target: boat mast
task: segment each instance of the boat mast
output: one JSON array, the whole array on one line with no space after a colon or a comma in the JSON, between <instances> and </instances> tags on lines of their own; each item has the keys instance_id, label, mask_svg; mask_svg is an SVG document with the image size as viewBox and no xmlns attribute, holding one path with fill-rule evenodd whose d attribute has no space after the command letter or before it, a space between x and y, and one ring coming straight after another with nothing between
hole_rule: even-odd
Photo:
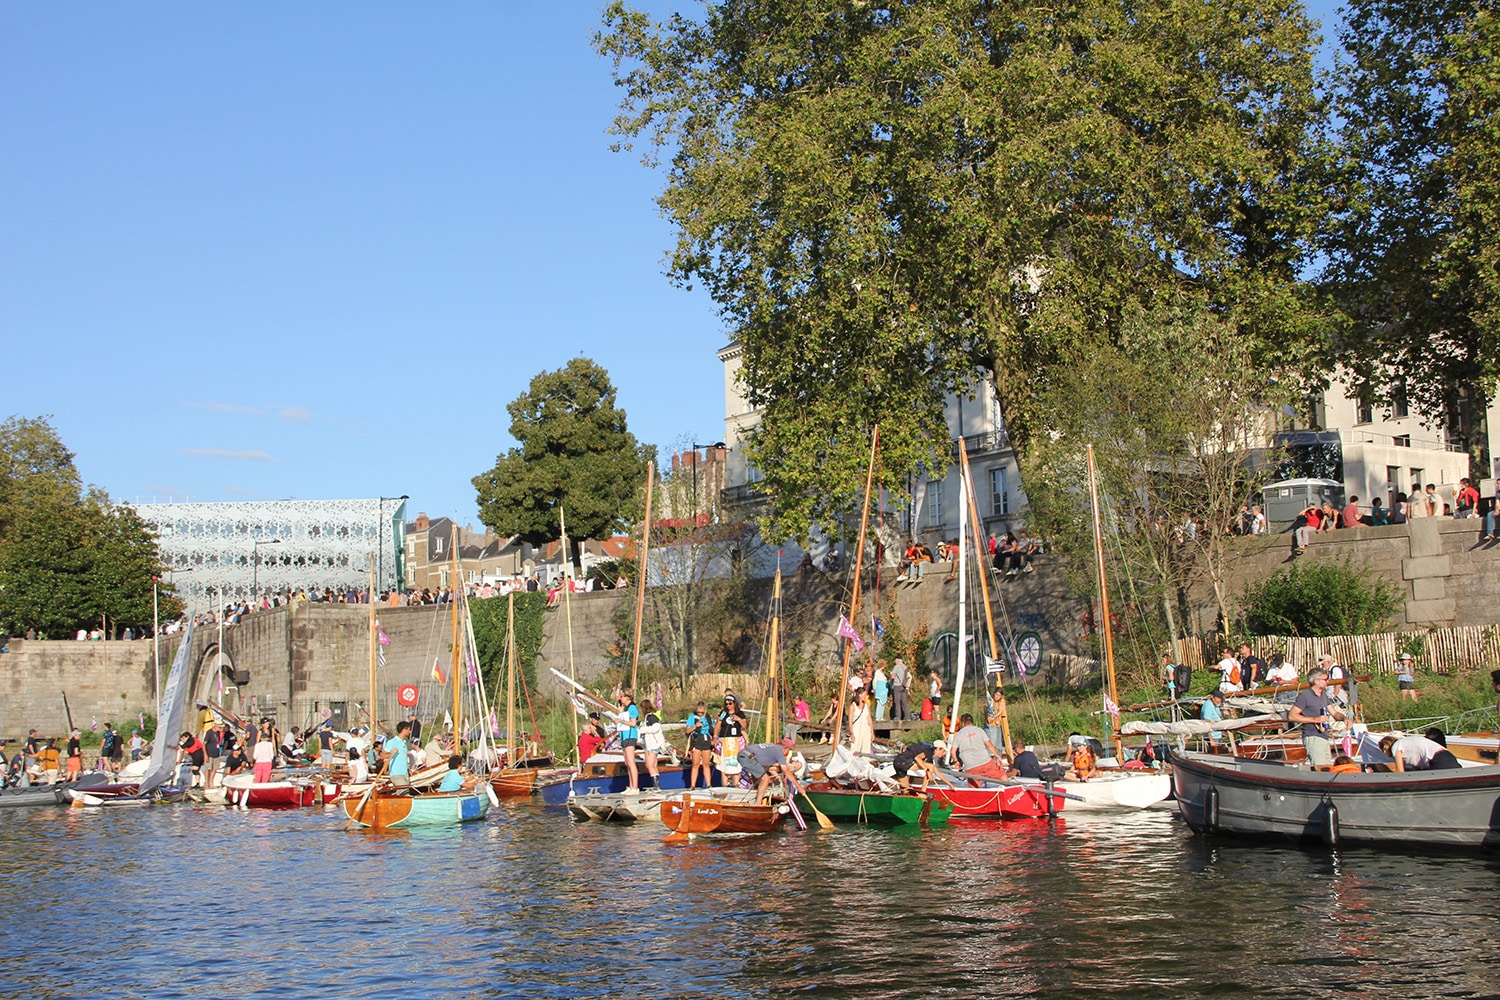
<instances>
[{"instance_id":1,"label":"boat mast","mask_svg":"<svg viewBox=\"0 0 1500 1000\"><path fill-rule=\"evenodd\" d=\"M1100 620L1098 624L1103 634L1107 692L1110 704L1118 706L1118 699L1113 648L1111 618L1109 609L1102 530L1102 522L1098 496L1097 477L1093 447L1091 443L1087 448L1087 468L1092 510L1096 570L1100 597ZM1116 721L1112 725L1117 761L1123 762L1123 746Z\"/></svg>"},{"instance_id":2,"label":"boat mast","mask_svg":"<svg viewBox=\"0 0 1500 1000\"><path fill-rule=\"evenodd\" d=\"M769 660L768 693L766 711L766 732L765 739L767 743L775 742L775 728L777 724L777 662L779 650L779 631L782 579L779 552L778 561L773 587L769 644Z\"/></svg>"},{"instance_id":3,"label":"boat mast","mask_svg":"<svg viewBox=\"0 0 1500 1000\"><path fill-rule=\"evenodd\" d=\"M642 542L638 567L638 589L630 687L633 695L637 686L638 676L638 668L646 584L649 546L652 488L654 477L654 463L648 460Z\"/></svg>"},{"instance_id":4,"label":"boat mast","mask_svg":"<svg viewBox=\"0 0 1500 1000\"><path fill-rule=\"evenodd\" d=\"M867 477L856 554L849 618L852 628L857 617L862 575L862 567L874 471L879 439L879 428L877 423L872 430L870 457L867 467ZM837 709L833 733L832 746L836 753L839 744L853 643L849 640L845 640L840 683L837 693Z\"/></svg>"},{"instance_id":5,"label":"boat mast","mask_svg":"<svg viewBox=\"0 0 1500 1000\"><path fill-rule=\"evenodd\" d=\"M455 523L452 528L452 549L450 557L452 569L452 580L450 586L450 603L452 607L452 676L453 754L460 754L461 710L461 689L459 683L460 651L459 640L458 596L463 586L459 577L460 568L459 553L459 532Z\"/></svg>"},{"instance_id":6,"label":"boat mast","mask_svg":"<svg viewBox=\"0 0 1500 1000\"><path fill-rule=\"evenodd\" d=\"M565 586L563 596L567 633L569 678L576 684L572 623L571 616L571 589ZM565 571L565 580L571 564L565 518L565 510L560 504L559 508L561 540ZM569 712L572 729L574 748L578 746L579 724L576 712Z\"/></svg>"},{"instance_id":7,"label":"boat mast","mask_svg":"<svg viewBox=\"0 0 1500 1000\"><path fill-rule=\"evenodd\" d=\"M967 483L971 524L979 568L978 574L985 615L990 652L998 658L1001 654L997 638L987 582L988 574L984 564L985 553L978 515L977 499L974 494L975 487L963 439L958 440L961 467ZM1002 672L995 675L996 693L1000 695L999 719L1004 751L1008 759L1014 758L1008 719L1008 710L1004 695L1003 676Z\"/></svg>"},{"instance_id":8,"label":"boat mast","mask_svg":"<svg viewBox=\"0 0 1500 1000\"><path fill-rule=\"evenodd\" d=\"M372 551L369 558L370 599L369 612L369 715L371 726L371 741L378 730L376 706L375 702L376 694L377 638L378 627L373 596L373 588L375 580L375 557Z\"/></svg>"},{"instance_id":9,"label":"boat mast","mask_svg":"<svg viewBox=\"0 0 1500 1000\"><path fill-rule=\"evenodd\" d=\"M959 472L960 484L958 522L958 584L959 588L958 605L958 638L957 671L949 732L957 731L961 712L961 702L968 665L967 590L967 554L966 523L969 512L969 498L965 469L961 466Z\"/></svg>"},{"instance_id":10,"label":"boat mast","mask_svg":"<svg viewBox=\"0 0 1500 1000\"><path fill-rule=\"evenodd\" d=\"M517 757L514 725L515 705L515 653L516 649L514 637L514 591L508 593L507 624L507 714L506 718L508 753L508 766L516 767Z\"/></svg>"}]
</instances>

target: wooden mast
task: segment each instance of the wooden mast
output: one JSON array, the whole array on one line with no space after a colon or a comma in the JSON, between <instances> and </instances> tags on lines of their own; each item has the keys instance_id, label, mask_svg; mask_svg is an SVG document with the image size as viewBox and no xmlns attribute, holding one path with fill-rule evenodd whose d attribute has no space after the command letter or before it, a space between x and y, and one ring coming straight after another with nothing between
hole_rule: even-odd
<instances>
[{"instance_id":1,"label":"wooden mast","mask_svg":"<svg viewBox=\"0 0 1500 1000\"><path fill-rule=\"evenodd\" d=\"M369 634L369 700L368 713L371 724L370 738L373 746L373 738L378 729L376 705L376 671L378 654L377 639L377 623L373 591L375 580L375 557L373 551L369 558L370 597L368 630Z\"/></svg>"},{"instance_id":2,"label":"wooden mast","mask_svg":"<svg viewBox=\"0 0 1500 1000\"><path fill-rule=\"evenodd\" d=\"M570 680L576 685L576 679L574 659L573 634L571 614L571 589L565 586L563 596L568 646L568 671ZM561 540L566 582L571 567L571 563L565 519L565 510L560 504L559 508ZM569 716L571 722L574 748L578 746L579 726L577 713L570 711Z\"/></svg>"},{"instance_id":3,"label":"wooden mast","mask_svg":"<svg viewBox=\"0 0 1500 1000\"><path fill-rule=\"evenodd\" d=\"M856 554L849 618L852 628L856 619L861 587L862 567L874 471L879 439L879 428L877 423L872 430L870 457L867 467L867 477ZM834 752L838 748L844 711L849 669L853 648L853 641L845 640L841 677L837 695L837 707L832 742Z\"/></svg>"},{"instance_id":4,"label":"wooden mast","mask_svg":"<svg viewBox=\"0 0 1500 1000\"><path fill-rule=\"evenodd\" d=\"M452 549L450 557L452 568L452 579L450 585L450 603L452 607L452 678L453 754L460 754L461 712L461 691L459 683L460 658L458 601L457 597L462 585L459 577L460 567L458 547L459 536L457 525L454 523L452 530Z\"/></svg>"},{"instance_id":5,"label":"wooden mast","mask_svg":"<svg viewBox=\"0 0 1500 1000\"><path fill-rule=\"evenodd\" d=\"M1102 521L1098 498L1097 479L1093 448L1091 444L1087 446L1087 468L1092 510L1096 569L1100 598L1100 619L1098 623L1103 635L1108 698L1111 705L1118 705L1118 699L1113 649L1111 620L1108 599L1102 531ZM1123 748L1117 722L1112 722L1117 761L1123 762Z\"/></svg>"},{"instance_id":6,"label":"wooden mast","mask_svg":"<svg viewBox=\"0 0 1500 1000\"><path fill-rule=\"evenodd\" d=\"M769 644L769 662L768 695L766 709L766 729L765 742L770 743L776 741L775 728L778 722L777 707L777 683L776 674L779 651L779 631L782 579L779 553L773 588Z\"/></svg>"},{"instance_id":7,"label":"wooden mast","mask_svg":"<svg viewBox=\"0 0 1500 1000\"><path fill-rule=\"evenodd\" d=\"M974 483L963 440L960 436L958 444L962 472L970 498L969 508L976 555L979 566L979 577L982 600L984 607L990 652L997 657L1001 656L987 582L988 572L985 566L985 551L980 526ZM1008 759L1013 760L1014 756L1008 720L1008 708L1004 695L1003 672L995 675L996 692L1001 696L999 714L1003 744L1002 748Z\"/></svg>"},{"instance_id":8,"label":"wooden mast","mask_svg":"<svg viewBox=\"0 0 1500 1000\"><path fill-rule=\"evenodd\" d=\"M957 570L959 590L958 598L957 651L957 677L955 683L949 732L956 732L961 714L961 701L968 668L967 577L967 546L966 531L969 512L969 495L964 471L961 466L958 523L958 543Z\"/></svg>"},{"instance_id":9,"label":"wooden mast","mask_svg":"<svg viewBox=\"0 0 1500 1000\"><path fill-rule=\"evenodd\" d=\"M643 618L649 547L652 489L654 477L654 463L648 460L642 542L638 567L638 588L631 674L631 690L634 695L638 680L638 666Z\"/></svg>"},{"instance_id":10,"label":"wooden mast","mask_svg":"<svg viewBox=\"0 0 1500 1000\"><path fill-rule=\"evenodd\" d=\"M507 714L506 718L508 751L508 766L515 768L518 757L516 746L514 724L516 687L515 680L514 600L514 591L508 593L507 624Z\"/></svg>"}]
</instances>

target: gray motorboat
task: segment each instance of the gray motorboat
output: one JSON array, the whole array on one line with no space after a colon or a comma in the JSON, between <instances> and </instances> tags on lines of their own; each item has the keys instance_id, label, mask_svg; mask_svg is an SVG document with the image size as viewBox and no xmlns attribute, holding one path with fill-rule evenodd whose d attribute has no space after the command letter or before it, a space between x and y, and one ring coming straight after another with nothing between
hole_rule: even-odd
<instances>
[{"instance_id":1,"label":"gray motorboat","mask_svg":"<svg viewBox=\"0 0 1500 1000\"><path fill-rule=\"evenodd\" d=\"M1172 757L1176 798L1183 818L1197 832L1287 836L1322 840L1330 844L1351 841L1437 846L1500 848L1500 765L1399 773L1337 773L1268 761L1181 752Z\"/></svg>"},{"instance_id":2,"label":"gray motorboat","mask_svg":"<svg viewBox=\"0 0 1500 1000\"><path fill-rule=\"evenodd\" d=\"M0 808L9 808L43 806L66 804L68 800L67 792L71 789L82 789L103 785L112 779L101 773L90 773L83 775L74 781L49 785L45 784L38 784L27 787L7 787L0 791Z\"/></svg>"}]
</instances>

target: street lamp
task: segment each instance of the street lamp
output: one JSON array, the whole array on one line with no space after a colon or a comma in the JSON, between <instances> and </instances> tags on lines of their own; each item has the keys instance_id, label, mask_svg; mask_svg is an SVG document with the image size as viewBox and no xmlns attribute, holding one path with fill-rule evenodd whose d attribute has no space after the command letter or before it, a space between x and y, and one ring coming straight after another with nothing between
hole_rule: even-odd
<instances>
[{"instance_id":1,"label":"street lamp","mask_svg":"<svg viewBox=\"0 0 1500 1000\"><path fill-rule=\"evenodd\" d=\"M383 572L383 537L384 517L383 506L385 502L394 501L405 501L410 498L406 494L399 497L379 497L377 553L377 586L383 588L384 583ZM373 604L375 595L371 594L370 599Z\"/></svg>"},{"instance_id":2,"label":"street lamp","mask_svg":"<svg viewBox=\"0 0 1500 1000\"><path fill-rule=\"evenodd\" d=\"M711 444L700 444L693 442L692 446L694 450L693 467L693 509L694 531L699 527L697 514L698 510L698 484L697 477L699 449L707 449L722 450L727 446L721 441Z\"/></svg>"},{"instance_id":3,"label":"street lamp","mask_svg":"<svg viewBox=\"0 0 1500 1000\"><path fill-rule=\"evenodd\" d=\"M266 540L257 540L253 541L252 597L254 601L258 596L258 550L261 545L281 544L281 538Z\"/></svg>"}]
</instances>

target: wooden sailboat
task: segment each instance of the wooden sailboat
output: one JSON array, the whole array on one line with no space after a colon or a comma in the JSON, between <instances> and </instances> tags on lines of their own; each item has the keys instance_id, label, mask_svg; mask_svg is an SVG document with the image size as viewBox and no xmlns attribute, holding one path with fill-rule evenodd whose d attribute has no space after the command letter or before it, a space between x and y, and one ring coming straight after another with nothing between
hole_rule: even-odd
<instances>
[{"instance_id":1,"label":"wooden sailboat","mask_svg":"<svg viewBox=\"0 0 1500 1000\"><path fill-rule=\"evenodd\" d=\"M417 826L446 825L483 819L496 798L488 784L471 779L457 792L424 792L410 787L400 788L388 781L376 783L361 795L343 797L342 806L351 826L373 829L403 829ZM459 575L457 530L455 526L453 539L452 604L453 623L451 677L453 695L452 734L454 753L462 753L462 693L460 671L463 646L459 633L458 605L463 583ZM377 643L372 584L370 619L370 702L373 718L375 714ZM481 708L479 729L481 744L485 741L485 719Z\"/></svg>"},{"instance_id":2,"label":"wooden sailboat","mask_svg":"<svg viewBox=\"0 0 1500 1000\"><path fill-rule=\"evenodd\" d=\"M827 820L883 825L930 824L946 822L953 807L925 794L891 791L891 781L859 761L839 744L853 644L845 641L839 689L839 707L834 721L833 756L825 770L829 780L809 783L792 800L797 807L815 812L821 826ZM867 529L879 435L878 424L872 431L870 456L857 545L849 618L851 624L857 621Z\"/></svg>"},{"instance_id":3,"label":"wooden sailboat","mask_svg":"<svg viewBox=\"0 0 1500 1000\"><path fill-rule=\"evenodd\" d=\"M516 644L514 638L514 592L507 595L507 691L506 714L507 751L505 765L489 775L489 782L496 795L503 797L528 797L534 792L541 767L525 765L530 762L516 738L515 720L516 712ZM550 766L550 757L545 761Z\"/></svg>"}]
</instances>

